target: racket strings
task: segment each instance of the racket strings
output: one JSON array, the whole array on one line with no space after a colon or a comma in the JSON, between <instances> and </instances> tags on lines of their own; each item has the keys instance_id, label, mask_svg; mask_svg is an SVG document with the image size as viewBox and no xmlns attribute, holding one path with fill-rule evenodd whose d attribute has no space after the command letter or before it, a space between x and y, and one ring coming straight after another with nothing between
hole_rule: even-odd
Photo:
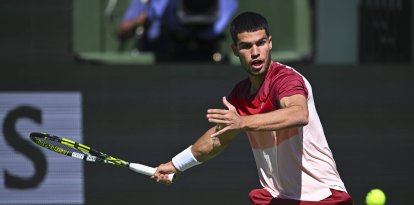
<instances>
[{"instance_id":1,"label":"racket strings","mask_svg":"<svg viewBox=\"0 0 414 205\"><path fill-rule=\"evenodd\" d=\"M46 148L61 154L69 155L73 152L77 152L77 150L71 147L65 145L53 140L49 140L44 138L35 138L35 142L40 145Z\"/></svg>"},{"instance_id":2,"label":"racket strings","mask_svg":"<svg viewBox=\"0 0 414 205\"><path fill-rule=\"evenodd\" d=\"M86 145L78 143L72 140L65 138L64 137L60 138L56 136L43 133L32 133L30 137L35 143L39 145L55 152L76 158L91 162L102 162L119 166L125 167L129 167L129 162L119 159L98 151Z\"/></svg>"}]
</instances>

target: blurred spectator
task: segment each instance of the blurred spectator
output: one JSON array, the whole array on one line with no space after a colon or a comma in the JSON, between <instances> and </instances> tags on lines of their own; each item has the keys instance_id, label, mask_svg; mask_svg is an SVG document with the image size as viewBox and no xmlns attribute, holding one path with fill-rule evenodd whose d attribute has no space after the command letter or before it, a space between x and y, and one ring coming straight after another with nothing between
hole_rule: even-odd
<instances>
[{"instance_id":1,"label":"blurred spectator","mask_svg":"<svg viewBox=\"0 0 414 205\"><path fill-rule=\"evenodd\" d=\"M147 51L151 50L151 44L159 37L160 27L160 20L164 12L166 5L167 7L168 0L151 0L151 2L148 0L131 0L130 4L124 14L119 26L118 37L122 44L127 40L133 37L137 38L137 48L141 51Z\"/></svg>"},{"instance_id":2,"label":"blurred spectator","mask_svg":"<svg viewBox=\"0 0 414 205\"><path fill-rule=\"evenodd\" d=\"M119 38L122 42L134 36L138 37L137 48L142 51L153 51L158 62L173 61L212 61L214 53L221 55L220 50L220 44L224 37L224 30L237 10L238 4L238 0L144 0L132 0L124 15L119 27ZM197 12L203 13L210 12L205 15L212 15L214 16L204 18L199 15L192 19L190 15L197 15ZM216 11L211 12L206 10L208 6L213 6L216 4Z\"/></svg>"}]
</instances>

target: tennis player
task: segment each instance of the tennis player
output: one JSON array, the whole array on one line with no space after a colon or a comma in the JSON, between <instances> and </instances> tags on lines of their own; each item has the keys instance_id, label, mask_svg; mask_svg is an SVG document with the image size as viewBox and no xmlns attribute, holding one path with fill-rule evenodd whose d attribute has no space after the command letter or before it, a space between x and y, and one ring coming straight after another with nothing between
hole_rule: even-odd
<instances>
[{"instance_id":1,"label":"tennis player","mask_svg":"<svg viewBox=\"0 0 414 205\"><path fill-rule=\"evenodd\" d=\"M311 86L307 80L293 68L271 60L272 38L269 33L267 20L259 14L251 12L246 12L237 16L231 23L230 30L233 41L232 48L234 53L240 60L241 64L248 74L248 78L241 81L236 85L228 97L223 97L222 102L228 109L208 109L207 114L208 121L215 124L191 146L175 156L170 162L159 165L153 179L161 183L170 183L167 178L166 173L180 173L190 168L214 157L224 150L240 131L246 132L252 148L257 167L259 178L262 188L253 190L248 194L252 204L289 204L312 205L352 205L353 203L340 177L331 151L329 147L319 118L315 108Z\"/></svg>"}]
</instances>

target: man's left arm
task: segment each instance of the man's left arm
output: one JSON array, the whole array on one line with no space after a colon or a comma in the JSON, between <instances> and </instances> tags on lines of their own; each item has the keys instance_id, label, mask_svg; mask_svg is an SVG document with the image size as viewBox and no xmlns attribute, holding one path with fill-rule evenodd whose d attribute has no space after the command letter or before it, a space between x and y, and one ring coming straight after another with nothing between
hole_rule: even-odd
<instances>
[{"instance_id":1,"label":"man's left arm","mask_svg":"<svg viewBox=\"0 0 414 205\"><path fill-rule=\"evenodd\" d=\"M298 127L306 125L308 122L308 118L307 97L301 94L295 94L295 95L284 97L280 100L279 109L266 113L244 116L240 116L234 106L228 102L224 96L223 99L223 103L229 109L209 109L207 116L209 122L221 124L223 129L213 134L212 137L217 136L227 131L234 130L259 131L274 131L294 127Z\"/></svg>"}]
</instances>

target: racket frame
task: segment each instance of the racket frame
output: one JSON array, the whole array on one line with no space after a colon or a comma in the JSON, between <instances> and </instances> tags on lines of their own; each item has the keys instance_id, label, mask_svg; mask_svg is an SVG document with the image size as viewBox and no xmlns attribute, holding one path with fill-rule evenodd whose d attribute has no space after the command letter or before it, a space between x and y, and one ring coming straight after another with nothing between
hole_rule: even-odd
<instances>
[{"instance_id":1,"label":"racket frame","mask_svg":"<svg viewBox=\"0 0 414 205\"><path fill-rule=\"evenodd\" d=\"M90 162L98 162L122 167L127 168L138 173L143 174L148 176L152 176L156 173L156 168L150 167L142 164L136 163L131 163L127 161L117 158L111 156L102 152L96 150L88 146L74 141L64 137L60 137L46 133L42 132L31 132L30 135L31 140L38 145L55 152L60 154ZM175 174L173 172L167 176L171 182L173 182ZM53 145L56 143L69 148L65 149L59 146ZM46 143L49 141L54 143ZM71 151L75 149L77 151Z\"/></svg>"}]
</instances>

